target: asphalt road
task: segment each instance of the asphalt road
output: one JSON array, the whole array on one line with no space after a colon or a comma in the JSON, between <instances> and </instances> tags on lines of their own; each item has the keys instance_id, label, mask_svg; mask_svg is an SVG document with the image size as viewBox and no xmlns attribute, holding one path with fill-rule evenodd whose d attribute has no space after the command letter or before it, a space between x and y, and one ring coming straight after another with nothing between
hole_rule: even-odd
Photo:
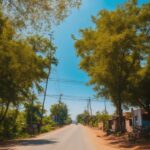
<instances>
[{"instance_id":1,"label":"asphalt road","mask_svg":"<svg viewBox=\"0 0 150 150\"><path fill-rule=\"evenodd\" d=\"M18 146L15 147L16 150L97 150L95 147L95 146L90 139L90 136L86 131L85 127L81 125L71 125L54 131L43 135L40 135L39 137L21 141L19 142Z\"/></svg>"}]
</instances>

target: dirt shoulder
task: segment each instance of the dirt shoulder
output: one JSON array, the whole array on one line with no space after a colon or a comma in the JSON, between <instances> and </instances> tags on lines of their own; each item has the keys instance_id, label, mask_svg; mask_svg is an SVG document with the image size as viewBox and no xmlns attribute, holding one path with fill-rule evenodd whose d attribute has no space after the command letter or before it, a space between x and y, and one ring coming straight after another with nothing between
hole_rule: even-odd
<instances>
[{"instance_id":1,"label":"dirt shoulder","mask_svg":"<svg viewBox=\"0 0 150 150\"><path fill-rule=\"evenodd\" d=\"M101 130L93 128L86 127L87 132L90 134L91 140L95 143L98 148L98 149L107 150L130 150L128 149L133 150L150 150L150 139L148 140L139 140L136 142L130 142L127 140L127 136L126 135L118 137L111 135L110 136L106 136L106 134Z\"/></svg>"}]
</instances>

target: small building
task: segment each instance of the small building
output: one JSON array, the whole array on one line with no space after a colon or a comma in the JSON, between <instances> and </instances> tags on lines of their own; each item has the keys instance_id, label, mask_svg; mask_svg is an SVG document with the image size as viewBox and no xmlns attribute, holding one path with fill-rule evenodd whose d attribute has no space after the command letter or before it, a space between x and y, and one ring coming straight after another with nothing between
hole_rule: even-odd
<instances>
[{"instance_id":1,"label":"small building","mask_svg":"<svg viewBox=\"0 0 150 150\"><path fill-rule=\"evenodd\" d=\"M124 131L131 132L132 132L134 128L139 127L149 127L150 129L150 114L147 112L143 110L145 109L139 109L133 110L132 108L131 112L124 112L123 115L122 122L122 126L124 130ZM113 132L117 132L119 128L119 122L120 124L119 117L117 116L113 116L113 118L109 120L108 121L108 129Z\"/></svg>"},{"instance_id":2,"label":"small building","mask_svg":"<svg viewBox=\"0 0 150 150\"><path fill-rule=\"evenodd\" d=\"M142 109L138 109L134 110L132 108L132 120L134 129L136 127L150 127L150 114Z\"/></svg>"}]
</instances>

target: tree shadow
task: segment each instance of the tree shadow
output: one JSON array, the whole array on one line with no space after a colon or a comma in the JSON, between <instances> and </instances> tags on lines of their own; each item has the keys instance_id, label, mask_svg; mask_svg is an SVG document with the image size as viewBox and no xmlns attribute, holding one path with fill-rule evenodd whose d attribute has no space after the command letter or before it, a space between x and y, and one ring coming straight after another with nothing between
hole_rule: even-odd
<instances>
[{"instance_id":1,"label":"tree shadow","mask_svg":"<svg viewBox=\"0 0 150 150\"><path fill-rule=\"evenodd\" d=\"M0 147L0 150L13 150L9 148L3 148L1 149Z\"/></svg>"},{"instance_id":2,"label":"tree shadow","mask_svg":"<svg viewBox=\"0 0 150 150\"><path fill-rule=\"evenodd\" d=\"M19 140L17 143L17 145L21 145L25 146L32 145L40 145L53 144L58 143L58 141L54 140L40 139L31 139L29 140Z\"/></svg>"},{"instance_id":3,"label":"tree shadow","mask_svg":"<svg viewBox=\"0 0 150 150\"><path fill-rule=\"evenodd\" d=\"M43 145L54 144L58 143L58 141L54 139L46 140L48 139L23 139L25 140L21 140L11 141L3 144L1 145L0 143L0 150L13 150L13 147L18 146L37 146L35 145L39 146L37 145Z\"/></svg>"},{"instance_id":4,"label":"tree shadow","mask_svg":"<svg viewBox=\"0 0 150 150\"><path fill-rule=\"evenodd\" d=\"M130 149L131 148L135 148L135 150L150 150L150 141L148 138L146 141L142 139L140 139L134 142L128 141L126 138L122 137L115 137L111 136L104 139L107 140L110 145L114 145L120 148Z\"/></svg>"},{"instance_id":5,"label":"tree shadow","mask_svg":"<svg viewBox=\"0 0 150 150\"><path fill-rule=\"evenodd\" d=\"M143 143L145 144L140 144L138 148L135 150L150 150L150 143Z\"/></svg>"},{"instance_id":6,"label":"tree shadow","mask_svg":"<svg viewBox=\"0 0 150 150\"><path fill-rule=\"evenodd\" d=\"M6 147L7 148L3 147L4 148L0 147L0 150L14 150L14 149Z\"/></svg>"},{"instance_id":7,"label":"tree shadow","mask_svg":"<svg viewBox=\"0 0 150 150\"><path fill-rule=\"evenodd\" d=\"M127 148L125 149L130 148L136 147L135 146L135 144L133 143L131 143L127 141L124 139L117 139L119 140L115 140L111 142L108 142L113 145L117 145L121 148Z\"/></svg>"}]
</instances>

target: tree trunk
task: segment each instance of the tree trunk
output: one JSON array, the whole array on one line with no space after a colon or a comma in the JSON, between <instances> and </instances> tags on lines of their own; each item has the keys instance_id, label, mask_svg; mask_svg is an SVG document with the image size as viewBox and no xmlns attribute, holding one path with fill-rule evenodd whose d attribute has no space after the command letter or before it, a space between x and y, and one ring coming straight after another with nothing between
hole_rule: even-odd
<instances>
[{"instance_id":1,"label":"tree trunk","mask_svg":"<svg viewBox=\"0 0 150 150\"><path fill-rule=\"evenodd\" d=\"M46 95L47 94L48 82L49 81L49 77L51 72L51 62L50 62L50 65L48 69L48 75L47 74L46 85L45 84L44 97L43 97L42 112L41 112L40 126L42 126L42 122L43 122L44 106L45 105ZM50 59L52 59L52 56L51 56L51 51L50 51ZM41 128L41 127L40 128ZM41 130L41 129L40 130Z\"/></svg>"},{"instance_id":2,"label":"tree trunk","mask_svg":"<svg viewBox=\"0 0 150 150\"><path fill-rule=\"evenodd\" d=\"M123 126L123 119L122 106L122 101L120 95L118 97L118 106L117 110L118 118L118 130L119 132L123 132L124 131Z\"/></svg>"},{"instance_id":3,"label":"tree trunk","mask_svg":"<svg viewBox=\"0 0 150 150\"><path fill-rule=\"evenodd\" d=\"M16 106L14 117L13 120L14 125L13 123L13 132L15 133L17 129L16 128L16 123L19 112L19 105Z\"/></svg>"},{"instance_id":4,"label":"tree trunk","mask_svg":"<svg viewBox=\"0 0 150 150\"><path fill-rule=\"evenodd\" d=\"M4 102L2 101L0 114L0 119L3 115L4 107Z\"/></svg>"},{"instance_id":5,"label":"tree trunk","mask_svg":"<svg viewBox=\"0 0 150 150\"><path fill-rule=\"evenodd\" d=\"M11 102L7 102L6 104L6 108L4 112L4 113L0 119L0 123L2 123L5 118L8 111L8 110L10 103Z\"/></svg>"}]
</instances>

